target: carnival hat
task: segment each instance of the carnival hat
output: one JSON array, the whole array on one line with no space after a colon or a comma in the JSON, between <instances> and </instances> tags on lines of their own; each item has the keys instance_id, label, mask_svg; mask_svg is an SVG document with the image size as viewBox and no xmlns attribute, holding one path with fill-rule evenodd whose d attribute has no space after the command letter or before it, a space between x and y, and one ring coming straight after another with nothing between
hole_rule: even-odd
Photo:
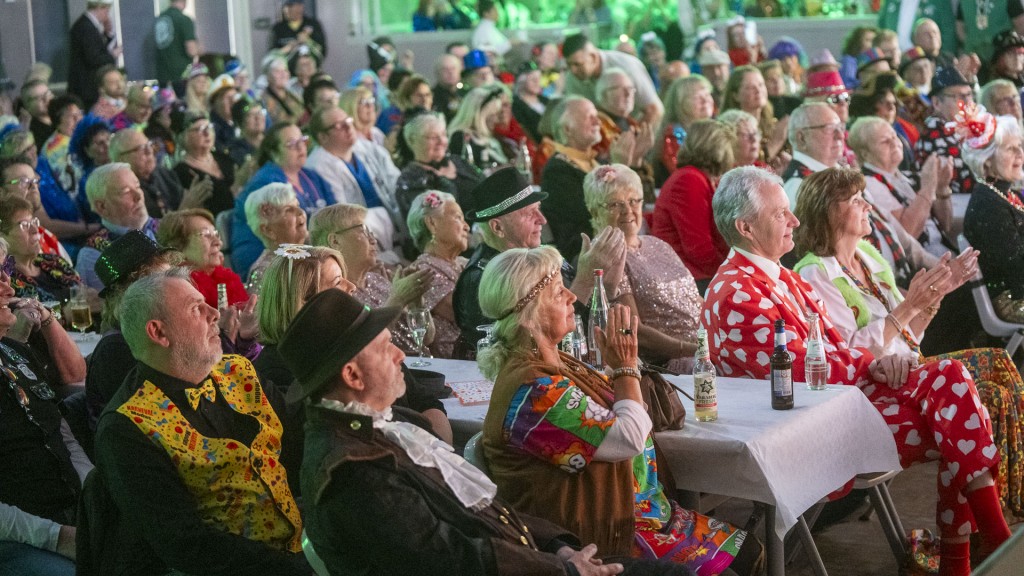
<instances>
[{"instance_id":1,"label":"carnival hat","mask_svg":"<svg viewBox=\"0 0 1024 576\"><path fill-rule=\"evenodd\" d=\"M727 53L720 49L711 49L701 53L698 57L698 63L700 66L723 65L730 65L731 61Z\"/></svg>"},{"instance_id":2,"label":"carnival hat","mask_svg":"<svg viewBox=\"0 0 1024 576\"><path fill-rule=\"evenodd\" d=\"M964 76L954 67L937 67L931 83L931 90L929 97L933 98L946 88L957 86L971 86Z\"/></svg>"},{"instance_id":3,"label":"carnival hat","mask_svg":"<svg viewBox=\"0 0 1024 576\"><path fill-rule=\"evenodd\" d=\"M994 37L993 42L994 51L991 60L993 62L1007 52L1018 50L1024 50L1024 36L1019 35L1013 28L999 33Z\"/></svg>"},{"instance_id":4,"label":"carnival hat","mask_svg":"<svg viewBox=\"0 0 1024 576\"><path fill-rule=\"evenodd\" d=\"M892 60L883 52L876 48L872 48L863 52L857 56L857 74L861 72L867 67L877 62L884 60L890 63L890 67L892 64Z\"/></svg>"},{"instance_id":5,"label":"carnival hat","mask_svg":"<svg viewBox=\"0 0 1024 576\"><path fill-rule=\"evenodd\" d=\"M483 222L514 211L544 199L549 195L544 192L535 190L520 172L513 167L504 167L490 175L476 186L470 195L474 200L475 208L466 214L466 222Z\"/></svg>"},{"instance_id":6,"label":"carnival hat","mask_svg":"<svg viewBox=\"0 0 1024 576\"><path fill-rule=\"evenodd\" d=\"M803 93L804 98L826 96L848 93L851 92L845 85L839 72L834 69L825 68L821 70L809 73L806 79L806 85Z\"/></svg>"},{"instance_id":7,"label":"carnival hat","mask_svg":"<svg viewBox=\"0 0 1024 576\"><path fill-rule=\"evenodd\" d=\"M102 297L107 296L111 289L118 287L124 280L130 277L145 265L151 262L154 258L172 249L162 247L139 230L131 230L111 243L100 255L94 265L94 271L105 287L98 293Z\"/></svg>"},{"instance_id":8,"label":"carnival hat","mask_svg":"<svg viewBox=\"0 0 1024 576\"><path fill-rule=\"evenodd\" d=\"M472 50L466 54L463 58L464 71L469 72L489 66L487 55L481 50Z\"/></svg>"},{"instance_id":9,"label":"carnival hat","mask_svg":"<svg viewBox=\"0 0 1024 576\"><path fill-rule=\"evenodd\" d=\"M289 403L295 403L319 391L340 373L341 368L352 359L402 314L402 307L385 307L372 310L341 290L330 289L317 294L304 305L289 326L278 345L278 351L296 379L287 392L286 398Z\"/></svg>"},{"instance_id":10,"label":"carnival hat","mask_svg":"<svg viewBox=\"0 0 1024 576\"><path fill-rule=\"evenodd\" d=\"M875 115L875 106L884 92L891 92L895 94L899 81L898 77L895 72L890 71L880 73L870 78L853 93L850 103L850 116L854 118Z\"/></svg>"},{"instance_id":11,"label":"carnival hat","mask_svg":"<svg viewBox=\"0 0 1024 576\"><path fill-rule=\"evenodd\" d=\"M923 58L929 58L922 48L918 46L914 46L903 53L899 69L899 73L902 77L910 64Z\"/></svg>"}]
</instances>

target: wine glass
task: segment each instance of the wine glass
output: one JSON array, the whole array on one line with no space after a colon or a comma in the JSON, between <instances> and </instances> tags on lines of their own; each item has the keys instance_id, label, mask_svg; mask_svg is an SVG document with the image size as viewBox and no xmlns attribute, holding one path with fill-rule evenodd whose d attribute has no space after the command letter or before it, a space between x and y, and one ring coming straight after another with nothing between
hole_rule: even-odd
<instances>
[{"instance_id":1,"label":"wine glass","mask_svg":"<svg viewBox=\"0 0 1024 576\"><path fill-rule=\"evenodd\" d=\"M71 286L71 294L69 302L67 306L67 312L71 322L72 327L84 335L86 330L92 326L92 314L86 297L87 289L84 284L79 283Z\"/></svg>"},{"instance_id":2,"label":"wine glass","mask_svg":"<svg viewBox=\"0 0 1024 576\"><path fill-rule=\"evenodd\" d=\"M426 308L410 308L407 315L409 327L411 329L418 351L418 359L410 365L413 367L420 367L432 365L423 359L423 341L431 321L431 317L430 310Z\"/></svg>"}]
</instances>

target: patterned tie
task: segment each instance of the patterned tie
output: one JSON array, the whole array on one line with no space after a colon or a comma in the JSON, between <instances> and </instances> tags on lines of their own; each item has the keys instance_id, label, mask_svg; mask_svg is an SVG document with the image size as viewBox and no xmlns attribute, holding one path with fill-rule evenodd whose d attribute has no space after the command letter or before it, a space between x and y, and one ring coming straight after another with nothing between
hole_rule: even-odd
<instances>
[{"instance_id":1,"label":"patterned tie","mask_svg":"<svg viewBox=\"0 0 1024 576\"><path fill-rule=\"evenodd\" d=\"M193 410L197 410L201 399L204 398L210 402L214 402L216 395L216 389L212 378L208 378L195 388L186 388L185 393L188 400L189 404Z\"/></svg>"},{"instance_id":2,"label":"patterned tie","mask_svg":"<svg viewBox=\"0 0 1024 576\"><path fill-rule=\"evenodd\" d=\"M878 210L872 204L869 214L869 219L873 232L866 238L872 246L881 251L879 235L893 255L894 267L897 278L909 279L912 269L904 249Z\"/></svg>"}]
</instances>

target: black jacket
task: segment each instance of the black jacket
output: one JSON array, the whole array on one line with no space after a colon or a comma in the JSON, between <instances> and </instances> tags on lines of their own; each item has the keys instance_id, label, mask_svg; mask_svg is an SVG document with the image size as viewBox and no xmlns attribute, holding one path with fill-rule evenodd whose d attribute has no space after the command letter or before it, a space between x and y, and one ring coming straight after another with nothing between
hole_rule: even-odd
<instances>
[{"instance_id":1,"label":"black jacket","mask_svg":"<svg viewBox=\"0 0 1024 576\"><path fill-rule=\"evenodd\" d=\"M108 43L112 40L97 29L87 15L83 13L72 26L69 32L69 64L67 88L69 93L79 96L88 108L98 99L98 83L95 77L96 73L101 66L115 64L116 60L107 49Z\"/></svg>"},{"instance_id":2,"label":"black jacket","mask_svg":"<svg viewBox=\"0 0 1024 576\"><path fill-rule=\"evenodd\" d=\"M475 358L475 349L477 341L485 335L476 328L481 325L492 323L494 321L484 316L480 308L478 292L483 271L490 260L500 253L486 244L481 243L474 251L467 264L457 281L453 294L453 306L456 323L460 329L460 336L455 345L454 354L455 358L468 359Z\"/></svg>"},{"instance_id":3,"label":"black jacket","mask_svg":"<svg viewBox=\"0 0 1024 576\"><path fill-rule=\"evenodd\" d=\"M979 253L978 263L991 295L995 296L1009 289L1014 300L1024 299L1024 213L1015 207L1003 196L1007 191L1020 197L1018 191L1010 190L1009 183L999 180L995 184L998 192L982 182L974 186L964 218L964 236Z\"/></svg>"},{"instance_id":4,"label":"black jacket","mask_svg":"<svg viewBox=\"0 0 1024 576\"><path fill-rule=\"evenodd\" d=\"M554 238L554 244L567 261L575 261L582 247L581 232L593 236L589 213L584 202L583 183L586 173L574 165L564 156L557 154L545 164L542 176L541 189L549 194L541 203L541 210L547 220Z\"/></svg>"}]
</instances>

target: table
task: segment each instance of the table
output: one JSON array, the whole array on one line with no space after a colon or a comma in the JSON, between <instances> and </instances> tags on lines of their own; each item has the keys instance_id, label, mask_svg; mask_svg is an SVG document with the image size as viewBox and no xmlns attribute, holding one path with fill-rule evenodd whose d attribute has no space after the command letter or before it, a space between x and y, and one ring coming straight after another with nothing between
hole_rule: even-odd
<instances>
[{"instance_id":1,"label":"table","mask_svg":"<svg viewBox=\"0 0 1024 576\"><path fill-rule=\"evenodd\" d=\"M684 398L689 414L683 430L657 433L659 451L669 464L678 489L741 498L765 504L769 512L767 533L770 574L782 574L781 541L803 512L858 474L901 469L894 440L881 415L858 389L848 386L829 386L823 391L808 391L801 385L796 386L794 410L776 411L770 408L769 386L766 381L719 377L718 382L719 419L715 422L704 423L693 420L691 403ZM487 406L462 406L456 398L443 401L453 427L481 429ZM449 382L483 379L473 362L438 360L432 369L445 373ZM676 376L667 378L685 390L692 390L692 376Z\"/></svg>"}]
</instances>

